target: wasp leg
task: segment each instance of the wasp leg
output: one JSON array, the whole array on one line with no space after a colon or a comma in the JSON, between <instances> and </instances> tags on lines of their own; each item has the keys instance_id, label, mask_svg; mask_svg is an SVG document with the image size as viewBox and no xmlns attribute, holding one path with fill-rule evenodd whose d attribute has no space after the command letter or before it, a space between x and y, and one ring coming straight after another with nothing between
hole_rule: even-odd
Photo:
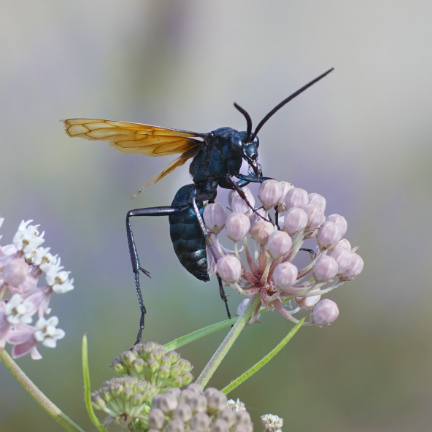
<instances>
[{"instance_id":1,"label":"wasp leg","mask_svg":"<svg viewBox=\"0 0 432 432\"><path fill-rule=\"evenodd\" d=\"M203 234L206 240L207 245L209 246L208 249L213 256L213 257L217 263L218 257L215 255L213 247L213 242L205 226L205 224L202 218L196 202L196 197L192 194L192 205L199 224ZM220 296L225 305L226 310L228 319L231 319L231 314L229 308L228 302L223 286L220 276L216 273L218 279L219 289Z\"/></svg>"},{"instance_id":2,"label":"wasp leg","mask_svg":"<svg viewBox=\"0 0 432 432\"><path fill-rule=\"evenodd\" d=\"M126 226L127 238L131 262L135 280L136 291L141 314L139 324L139 330L134 345L138 344L141 340L142 334L145 324L145 319L146 309L143 300L139 278L139 271L143 272L146 276L150 277L150 273L140 265L138 254L132 230L130 220L131 217L142 216L167 216L179 212L179 209L166 206L156 207L136 209L128 211L126 218Z\"/></svg>"}]
</instances>

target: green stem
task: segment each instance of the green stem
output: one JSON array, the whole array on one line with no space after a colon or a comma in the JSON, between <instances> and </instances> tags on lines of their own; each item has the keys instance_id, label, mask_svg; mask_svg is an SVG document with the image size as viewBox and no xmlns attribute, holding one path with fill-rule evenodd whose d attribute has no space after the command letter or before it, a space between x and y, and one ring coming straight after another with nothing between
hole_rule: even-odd
<instances>
[{"instance_id":1,"label":"green stem","mask_svg":"<svg viewBox=\"0 0 432 432\"><path fill-rule=\"evenodd\" d=\"M203 388L205 387L222 361L249 320L260 301L259 293L252 297L248 306L240 316L237 321L214 354L201 373L196 382L198 384Z\"/></svg>"},{"instance_id":2,"label":"green stem","mask_svg":"<svg viewBox=\"0 0 432 432\"><path fill-rule=\"evenodd\" d=\"M65 414L49 399L41 391L29 378L8 354L5 349L0 348L0 359L12 374L23 387L44 410L58 423L66 430L72 432L85 432Z\"/></svg>"}]
</instances>

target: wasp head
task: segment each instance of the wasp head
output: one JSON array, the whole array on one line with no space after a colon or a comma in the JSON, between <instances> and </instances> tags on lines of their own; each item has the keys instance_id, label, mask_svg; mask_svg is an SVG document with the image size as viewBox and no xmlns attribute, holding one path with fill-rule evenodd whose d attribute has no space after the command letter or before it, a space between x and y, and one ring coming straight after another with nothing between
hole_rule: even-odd
<instances>
[{"instance_id":1,"label":"wasp head","mask_svg":"<svg viewBox=\"0 0 432 432\"><path fill-rule=\"evenodd\" d=\"M233 133L230 138L231 148L234 153L240 155L243 160L247 162L250 168L255 174L258 179L261 175L261 169L258 163L258 154L259 140L256 135L251 141L250 133L247 131Z\"/></svg>"}]
</instances>

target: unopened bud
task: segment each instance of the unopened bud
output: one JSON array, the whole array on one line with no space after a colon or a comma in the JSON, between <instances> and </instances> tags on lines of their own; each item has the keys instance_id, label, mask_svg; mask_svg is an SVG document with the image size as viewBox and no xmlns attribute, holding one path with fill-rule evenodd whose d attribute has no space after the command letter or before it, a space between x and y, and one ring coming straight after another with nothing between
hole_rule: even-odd
<instances>
[{"instance_id":1,"label":"unopened bud","mask_svg":"<svg viewBox=\"0 0 432 432\"><path fill-rule=\"evenodd\" d=\"M259 189L258 195L265 209L269 209L277 205L282 195L282 188L280 184L274 179L270 179L263 182Z\"/></svg>"},{"instance_id":2,"label":"unopened bud","mask_svg":"<svg viewBox=\"0 0 432 432\"><path fill-rule=\"evenodd\" d=\"M350 256L350 262L347 269L340 275L341 279L346 280L351 280L356 278L362 271L364 267L364 262L360 255L357 255L359 254L353 252Z\"/></svg>"},{"instance_id":3,"label":"unopened bud","mask_svg":"<svg viewBox=\"0 0 432 432\"><path fill-rule=\"evenodd\" d=\"M267 242L269 237L274 231L274 227L270 222L266 222L261 220L262 221L257 221L253 226L251 230L251 235L254 240L259 244L264 246Z\"/></svg>"},{"instance_id":4,"label":"unopened bud","mask_svg":"<svg viewBox=\"0 0 432 432\"><path fill-rule=\"evenodd\" d=\"M217 272L224 281L228 283L234 283L239 281L241 277L242 271L242 266L240 261L235 257L231 255L226 255L222 257L217 261Z\"/></svg>"},{"instance_id":5,"label":"unopened bud","mask_svg":"<svg viewBox=\"0 0 432 432\"><path fill-rule=\"evenodd\" d=\"M213 233L218 234L224 228L226 220L226 215L225 210L222 204L218 203L212 203L207 205L204 209L203 217L207 228Z\"/></svg>"},{"instance_id":6,"label":"unopened bud","mask_svg":"<svg viewBox=\"0 0 432 432\"><path fill-rule=\"evenodd\" d=\"M321 296L322 295L314 295L316 296L297 297L296 300L297 304L303 309L310 309L320 300Z\"/></svg>"},{"instance_id":7,"label":"unopened bud","mask_svg":"<svg viewBox=\"0 0 432 432\"><path fill-rule=\"evenodd\" d=\"M227 235L232 241L237 242L242 241L247 234L250 228L250 220L245 214L241 213L235 213L237 212L229 214L226 224Z\"/></svg>"},{"instance_id":8,"label":"unopened bud","mask_svg":"<svg viewBox=\"0 0 432 432\"><path fill-rule=\"evenodd\" d=\"M351 262L351 256L353 253L349 250L344 247L339 245L339 241L338 245L328 252L328 255L335 259L338 265L338 274L342 274L348 270L350 266Z\"/></svg>"},{"instance_id":9,"label":"unopened bud","mask_svg":"<svg viewBox=\"0 0 432 432\"><path fill-rule=\"evenodd\" d=\"M334 222L330 221L325 221L320 227L318 231L317 238L318 243L321 249L326 249L330 248L335 245L340 241L342 237L341 232L339 225Z\"/></svg>"},{"instance_id":10,"label":"unopened bud","mask_svg":"<svg viewBox=\"0 0 432 432\"><path fill-rule=\"evenodd\" d=\"M308 216L306 212L302 209L298 207L294 207L289 209L284 216L284 225L283 230L287 232L291 236L293 236L306 228L308 221Z\"/></svg>"},{"instance_id":11,"label":"unopened bud","mask_svg":"<svg viewBox=\"0 0 432 432\"><path fill-rule=\"evenodd\" d=\"M309 203L309 196L306 190L299 188L295 188L290 189L287 194L286 196L285 203L287 208L298 207L302 208L303 207L307 204Z\"/></svg>"},{"instance_id":12,"label":"unopened bud","mask_svg":"<svg viewBox=\"0 0 432 432\"><path fill-rule=\"evenodd\" d=\"M203 432L208 431L210 422L210 419L208 415L202 412L200 413L195 414L190 423L190 428L198 432Z\"/></svg>"},{"instance_id":13,"label":"unopened bud","mask_svg":"<svg viewBox=\"0 0 432 432\"><path fill-rule=\"evenodd\" d=\"M336 320L339 314L339 310L336 303L329 299L323 299L316 304L311 315L312 322L316 325L319 326L329 325Z\"/></svg>"},{"instance_id":14,"label":"unopened bud","mask_svg":"<svg viewBox=\"0 0 432 432\"><path fill-rule=\"evenodd\" d=\"M320 226L323 222L325 218L323 208L319 205L312 203L308 203L310 204L306 204L303 208L308 216L307 229L309 230L313 230Z\"/></svg>"},{"instance_id":15,"label":"unopened bud","mask_svg":"<svg viewBox=\"0 0 432 432\"><path fill-rule=\"evenodd\" d=\"M290 250L292 246L292 241L290 236L286 232L282 231L275 231L268 237L267 247L268 251L273 258L281 257L287 254Z\"/></svg>"},{"instance_id":16,"label":"unopened bud","mask_svg":"<svg viewBox=\"0 0 432 432\"><path fill-rule=\"evenodd\" d=\"M313 270L314 277L317 282L327 282L337 275L338 271L338 266L336 260L330 256L326 255L322 255L324 256L319 257L314 265Z\"/></svg>"},{"instance_id":17,"label":"unopened bud","mask_svg":"<svg viewBox=\"0 0 432 432\"><path fill-rule=\"evenodd\" d=\"M17 287L25 281L29 272L29 265L22 259L14 259L7 265L3 269L2 274L2 278L5 283L12 287Z\"/></svg>"},{"instance_id":18,"label":"unopened bud","mask_svg":"<svg viewBox=\"0 0 432 432\"><path fill-rule=\"evenodd\" d=\"M233 189L229 194L228 199L230 207L233 212L248 214L250 215L252 213L252 209L248 205L240 196L238 192ZM251 192L246 186L241 189L245 195L252 208L255 207L255 198Z\"/></svg>"},{"instance_id":19,"label":"unopened bud","mask_svg":"<svg viewBox=\"0 0 432 432\"><path fill-rule=\"evenodd\" d=\"M326 206L326 199L321 195L317 193L310 193L309 196L309 202L310 204L314 204L320 207L324 213Z\"/></svg>"},{"instance_id":20,"label":"unopened bud","mask_svg":"<svg viewBox=\"0 0 432 432\"><path fill-rule=\"evenodd\" d=\"M296 282L298 275L298 271L297 267L293 264L287 261L277 265L273 273L273 280L275 284L278 288L282 290L291 288Z\"/></svg>"},{"instance_id":21,"label":"unopened bud","mask_svg":"<svg viewBox=\"0 0 432 432\"><path fill-rule=\"evenodd\" d=\"M347 230L347 223L346 219L342 216L338 214L331 214L333 215L329 215L326 219L327 221L331 221L335 223L339 226L341 233L341 237L342 237L346 234Z\"/></svg>"}]
</instances>

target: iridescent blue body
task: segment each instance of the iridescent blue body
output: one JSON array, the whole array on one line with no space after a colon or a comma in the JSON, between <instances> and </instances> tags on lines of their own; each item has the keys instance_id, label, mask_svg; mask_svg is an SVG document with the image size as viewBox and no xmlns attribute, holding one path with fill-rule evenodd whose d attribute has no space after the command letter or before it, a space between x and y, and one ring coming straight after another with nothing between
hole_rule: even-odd
<instances>
[{"instance_id":1,"label":"iridescent blue body","mask_svg":"<svg viewBox=\"0 0 432 432\"><path fill-rule=\"evenodd\" d=\"M197 278L203 281L210 281L207 269L206 240L203 233L194 210L192 206L188 204L193 190L196 187L192 184L182 187L176 194L171 206L175 208L181 208L180 212L169 215L170 231L171 238L175 252L181 264L192 274ZM203 203L198 201L197 205L201 218L203 214Z\"/></svg>"}]
</instances>

